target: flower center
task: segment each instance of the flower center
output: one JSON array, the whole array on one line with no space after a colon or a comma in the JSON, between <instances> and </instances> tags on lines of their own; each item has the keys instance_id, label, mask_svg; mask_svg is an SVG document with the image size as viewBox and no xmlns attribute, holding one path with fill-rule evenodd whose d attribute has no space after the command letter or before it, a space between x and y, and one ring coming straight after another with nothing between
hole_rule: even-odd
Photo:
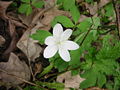
<instances>
[{"instance_id":1,"label":"flower center","mask_svg":"<svg viewBox=\"0 0 120 90\"><path fill-rule=\"evenodd\" d=\"M61 45L63 43L61 41L57 41L56 43L57 45Z\"/></svg>"}]
</instances>

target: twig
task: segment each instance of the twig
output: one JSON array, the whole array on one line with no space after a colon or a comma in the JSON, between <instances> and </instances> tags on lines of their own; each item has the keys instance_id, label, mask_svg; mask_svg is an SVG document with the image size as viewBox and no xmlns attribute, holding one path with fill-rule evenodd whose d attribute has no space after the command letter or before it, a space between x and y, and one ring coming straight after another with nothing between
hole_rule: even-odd
<instances>
[{"instance_id":1,"label":"twig","mask_svg":"<svg viewBox=\"0 0 120 90\"><path fill-rule=\"evenodd\" d=\"M14 77L17 79L19 79L19 80L31 85L41 88L46 90L48 90L34 83L28 81L24 79L13 74L11 74L4 70L0 69L0 71Z\"/></svg>"},{"instance_id":2,"label":"twig","mask_svg":"<svg viewBox=\"0 0 120 90\"><path fill-rule=\"evenodd\" d=\"M118 31L118 35L120 39L120 14L119 10L120 6L116 1L117 0L112 0L113 6L115 11L116 17L116 22Z\"/></svg>"}]
</instances>

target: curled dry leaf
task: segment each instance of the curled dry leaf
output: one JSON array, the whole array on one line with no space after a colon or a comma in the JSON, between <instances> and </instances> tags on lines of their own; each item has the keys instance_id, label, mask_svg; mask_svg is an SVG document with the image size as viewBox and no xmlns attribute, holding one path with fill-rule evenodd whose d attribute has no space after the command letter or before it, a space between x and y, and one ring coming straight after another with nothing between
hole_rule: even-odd
<instances>
[{"instance_id":1,"label":"curled dry leaf","mask_svg":"<svg viewBox=\"0 0 120 90\"><path fill-rule=\"evenodd\" d=\"M27 57L30 61L34 61L38 56L39 58L40 53L42 50L42 48L40 47L41 46L36 43L36 40L31 39L30 36L30 35L36 32L36 30L40 29L38 28L42 26L41 25L39 22L36 26L31 29L26 31L18 42L17 45L17 46Z\"/></svg>"},{"instance_id":2,"label":"curled dry leaf","mask_svg":"<svg viewBox=\"0 0 120 90\"><path fill-rule=\"evenodd\" d=\"M68 72L67 72L57 77L57 82L63 83L64 82L65 83L65 87L68 88L72 88L79 89L80 84L84 79L79 76L80 75L72 76L70 71Z\"/></svg>"},{"instance_id":3,"label":"curled dry leaf","mask_svg":"<svg viewBox=\"0 0 120 90\"><path fill-rule=\"evenodd\" d=\"M6 11L8 7L12 2L11 0L10 2L4 1L0 1L0 17L4 19L8 19L8 17L6 15Z\"/></svg>"},{"instance_id":4,"label":"curled dry leaf","mask_svg":"<svg viewBox=\"0 0 120 90\"><path fill-rule=\"evenodd\" d=\"M9 59L9 61L7 62L0 62L0 69L5 71L8 73L2 72L0 70L0 82L7 84L11 84L15 85L23 83L23 81L21 81L15 77L13 76L12 75L15 75L16 76L26 80L30 80L30 71L26 63L19 60L21 59L17 58L19 57L17 56L13 53L11 53ZM6 73L13 74L11 75L9 75Z\"/></svg>"}]
</instances>

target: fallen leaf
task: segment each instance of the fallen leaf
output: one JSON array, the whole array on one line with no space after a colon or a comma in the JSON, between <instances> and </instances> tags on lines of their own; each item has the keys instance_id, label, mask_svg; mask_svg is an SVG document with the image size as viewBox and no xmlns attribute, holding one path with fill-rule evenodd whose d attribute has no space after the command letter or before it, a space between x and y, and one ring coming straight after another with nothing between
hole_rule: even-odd
<instances>
[{"instance_id":1,"label":"fallen leaf","mask_svg":"<svg viewBox=\"0 0 120 90\"><path fill-rule=\"evenodd\" d=\"M99 4L98 5L99 8L101 8L110 2L112 0L100 0Z\"/></svg>"},{"instance_id":2,"label":"fallen leaf","mask_svg":"<svg viewBox=\"0 0 120 90\"><path fill-rule=\"evenodd\" d=\"M11 41L9 47L4 51L3 55L5 55L5 56L10 54L10 52L11 52L16 48L16 44L18 40L16 36L17 34L15 28L15 24L10 20L8 20L9 24L9 28L8 26L9 30L9 34L11 37Z\"/></svg>"},{"instance_id":3,"label":"fallen leaf","mask_svg":"<svg viewBox=\"0 0 120 90\"><path fill-rule=\"evenodd\" d=\"M38 57L39 57L40 53L42 50L41 46L36 43L36 40L32 40L34 39L30 38L30 35L36 32L36 30L40 29L38 28L42 26L41 25L39 22L36 26L29 30L26 30L26 31L18 42L17 45L18 48L27 56L28 60L33 61Z\"/></svg>"},{"instance_id":4,"label":"fallen leaf","mask_svg":"<svg viewBox=\"0 0 120 90\"><path fill-rule=\"evenodd\" d=\"M98 10L98 6L97 2L94 2L94 5L92 4L85 3L86 9L89 9L89 13L92 15L93 15L97 14Z\"/></svg>"},{"instance_id":5,"label":"fallen leaf","mask_svg":"<svg viewBox=\"0 0 120 90\"><path fill-rule=\"evenodd\" d=\"M35 76L42 71L42 64L40 63L36 63L35 65L34 76Z\"/></svg>"},{"instance_id":6,"label":"fallen leaf","mask_svg":"<svg viewBox=\"0 0 120 90\"><path fill-rule=\"evenodd\" d=\"M12 75L15 75L16 76L26 80L30 80L30 71L26 63L19 60L21 59L17 58L19 57L17 56L13 53L11 53L9 58L8 62L0 62L0 69L1 69L7 72L8 73L1 72L0 70L0 82L6 83L10 84L8 83L15 85L23 83L24 82L18 79L13 76ZM6 73L13 74L11 75L9 75Z\"/></svg>"},{"instance_id":7,"label":"fallen leaf","mask_svg":"<svg viewBox=\"0 0 120 90\"><path fill-rule=\"evenodd\" d=\"M44 13L43 17L44 15L44 17L45 18L41 19L41 23L46 26L40 29L44 30L50 30L51 26L51 23L53 19L57 16L63 15L66 16L70 17L70 13L66 11L59 10L55 7L51 9Z\"/></svg>"},{"instance_id":8,"label":"fallen leaf","mask_svg":"<svg viewBox=\"0 0 120 90\"><path fill-rule=\"evenodd\" d=\"M46 9L54 7L56 0L45 0L45 8L48 8Z\"/></svg>"},{"instance_id":9,"label":"fallen leaf","mask_svg":"<svg viewBox=\"0 0 120 90\"><path fill-rule=\"evenodd\" d=\"M66 88L72 88L79 89L80 84L84 79L79 76L80 75L72 76L70 71L68 72L67 72L63 74L61 74L61 75L57 77L57 82L64 83Z\"/></svg>"},{"instance_id":10,"label":"fallen leaf","mask_svg":"<svg viewBox=\"0 0 120 90\"><path fill-rule=\"evenodd\" d=\"M24 24L29 27L32 23L34 18L37 17L35 16L43 10L41 9L39 9L39 11L35 9L33 9L33 12L28 16L27 16L23 14L18 15L18 17L22 22ZM33 23L36 24L37 23L39 19L38 19Z\"/></svg>"},{"instance_id":11,"label":"fallen leaf","mask_svg":"<svg viewBox=\"0 0 120 90\"><path fill-rule=\"evenodd\" d=\"M108 89L103 89L96 87L93 87L85 89L86 90L106 90Z\"/></svg>"},{"instance_id":12,"label":"fallen leaf","mask_svg":"<svg viewBox=\"0 0 120 90\"><path fill-rule=\"evenodd\" d=\"M6 15L6 11L8 7L12 2L12 1L7 2L9 1L0 1L0 17L3 19L8 19L8 17Z\"/></svg>"}]
</instances>

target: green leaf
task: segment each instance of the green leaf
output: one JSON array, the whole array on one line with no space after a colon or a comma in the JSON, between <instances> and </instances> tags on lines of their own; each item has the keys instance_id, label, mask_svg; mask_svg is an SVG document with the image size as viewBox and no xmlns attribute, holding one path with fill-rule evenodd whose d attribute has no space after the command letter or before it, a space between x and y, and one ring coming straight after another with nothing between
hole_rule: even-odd
<instances>
[{"instance_id":1,"label":"green leaf","mask_svg":"<svg viewBox=\"0 0 120 90\"><path fill-rule=\"evenodd\" d=\"M80 52L80 48L76 50L73 50L70 52L71 56L71 60L69 61L69 65L76 65L80 64L80 56L81 56Z\"/></svg>"},{"instance_id":2,"label":"green leaf","mask_svg":"<svg viewBox=\"0 0 120 90\"><path fill-rule=\"evenodd\" d=\"M37 77L40 77L50 72L53 67L54 63L53 65L53 62L51 62L50 65L45 68L44 69L42 72L43 73L39 73L41 74Z\"/></svg>"},{"instance_id":3,"label":"green leaf","mask_svg":"<svg viewBox=\"0 0 120 90\"><path fill-rule=\"evenodd\" d=\"M30 0L21 0L21 1L26 3L30 3Z\"/></svg>"},{"instance_id":4,"label":"green leaf","mask_svg":"<svg viewBox=\"0 0 120 90\"><path fill-rule=\"evenodd\" d=\"M31 14L32 12L32 8L30 4L27 9L26 14L27 16Z\"/></svg>"},{"instance_id":5,"label":"green leaf","mask_svg":"<svg viewBox=\"0 0 120 90\"><path fill-rule=\"evenodd\" d=\"M91 0L85 0L85 2L89 3L93 3L95 1Z\"/></svg>"},{"instance_id":6,"label":"green leaf","mask_svg":"<svg viewBox=\"0 0 120 90\"><path fill-rule=\"evenodd\" d=\"M96 84L97 76L97 72L96 72L92 69L88 71L87 71L83 74L80 76L82 77L86 79L87 80L85 80L80 84L80 88L84 89L95 85Z\"/></svg>"},{"instance_id":7,"label":"green leaf","mask_svg":"<svg viewBox=\"0 0 120 90\"><path fill-rule=\"evenodd\" d=\"M80 70L78 69L76 70L72 70L71 72L72 76L74 76L78 74L79 74Z\"/></svg>"},{"instance_id":8,"label":"green leaf","mask_svg":"<svg viewBox=\"0 0 120 90\"><path fill-rule=\"evenodd\" d=\"M80 14L78 8L74 5L70 8L70 12L75 23L77 23L80 17Z\"/></svg>"},{"instance_id":9,"label":"green leaf","mask_svg":"<svg viewBox=\"0 0 120 90\"><path fill-rule=\"evenodd\" d=\"M93 26L92 29L97 29L98 27L99 25L100 27L100 18L98 17L92 17L85 20L89 21Z\"/></svg>"},{"instance_id":10,"label":"green leaf","mask_svg":"<svg viewBox=\"0 0 120 90\"><path fill-rule=\"evenodd\" d=\"M62 90L63 90L65 86L63 85L65 84L61 83L53 82L54 83L44 82L36 81L37 84L42 86L46 86L51 89L54 89L59 90L57 89Z\"/></svg>"},{"instance_id":11,"label":"green leaf","mask_svg":"<svg viewBox=\"0 0 120 90\"><path fill-rule=\"evenodd\" d=\"M69 65L69 63L64 61L65 60L63 60L59 58L55 60L54 67L58 69L59 72L64 71L66 68L67 70L67 68Z\"/></svg>"},{"instance_id":12,"label":"green leaf","mask_svg":"<svg viewBox=\"0 0 120 90\"><path fill-rule=\"evenodd\" d=\"M57 0L57 4L60 4L64 2L64 0Z\"/></svg>"},{"instance_id":13,"label":"green leaf","mask_svg":"<svg viewBox=\"0 0 120 90\"><path fill-rule=\"evenodd\" d=\"M44 2L42 1L37 2L36 0L33 2L32 1L32 5L37 8L42 8L44 6Z\"/></svg>"},{"instance_id":14,"label":"green leaf","mask_svg":"<svg viewBox=\"0 0 120 90\"><path fill-rule=\"evenodd\" d=\"M28 4L23 4L19 7L18 11L21 13L26 13L27 17L31 12L32 14L32 7Z\"/></svg>"},{"instance_id":15,"label":"green leaf","mask_svg":"<svg viewBox=\"0 0 120 90\"><path fill-rule=\"evenodd\" d=\"M69 27L74 27L74 25L70 19L68 17L64 16L56 16L52 22L52 26L53 26L57 23L61 23L64 27L68 28Z\"/></svg>"},{"instance_id":16,"label":"green leaf","mask_svg":"<svg viewBox=\"0 0 120 90\"><path fill-rule=\"evenodd\" d=\"M75 0L64 0L63 6L65 10L70 10L70 9L74 4L75 6Z\"/></svg>"},{"instance_id":17,"label":"green leaf","mask_svg":"<svg viewBox=\"0 0 120 90\"><path fill-rule=\"evenodd\" d=\"M87 20L82 21L79 25L78 23L77 27L79 28L79 30L81 33L84 32L88 31L90 27L92 24L92 23Z\"/></svg>"},{"instance_id":18,"label":"green leaf","mask_svg":"<svg viewBox=\"0 0 120 90\"><path fill-rule=\"evenodd\" d=\"M23 4L19 7L18 11L21 13L25 13L27 10L29 6L29 4Z\"/></svg>"},{"instance_id":19,"label":"green leaf","mask_svg":"<svg viewBox=\"0 0 120 90\"><path fill-rule=\"evenodd\" d=\"M97 83L100 88L102 88L102 87L106 82L106 76L103 74L99 73L98 76L98 78Z\"/></svg>"},{"instance_id":20,"label":"green leaf","mask_svg":"<svg viewBox=\"0 0 120 90\"><path fill-rule=\"evenodd\" d=\"M44 44L44 42L46 38L47 37L53 35L49 32L44 30L37 30L37 32L36 33L31 35L30 37L34 39L34 40L38 40L40 44Z\"/></svg>"},{"instance_id":21,"label":"green leaf","mask_svg":"<svg viewBox=\"0 0 120 90\"><path fill-rule=\"evenodd\" d=\"M104 8L105 10L106 11L105 16L109 17L114 16L114 8L112 3L107 4Z\"/></svg>"}]
</instances>

